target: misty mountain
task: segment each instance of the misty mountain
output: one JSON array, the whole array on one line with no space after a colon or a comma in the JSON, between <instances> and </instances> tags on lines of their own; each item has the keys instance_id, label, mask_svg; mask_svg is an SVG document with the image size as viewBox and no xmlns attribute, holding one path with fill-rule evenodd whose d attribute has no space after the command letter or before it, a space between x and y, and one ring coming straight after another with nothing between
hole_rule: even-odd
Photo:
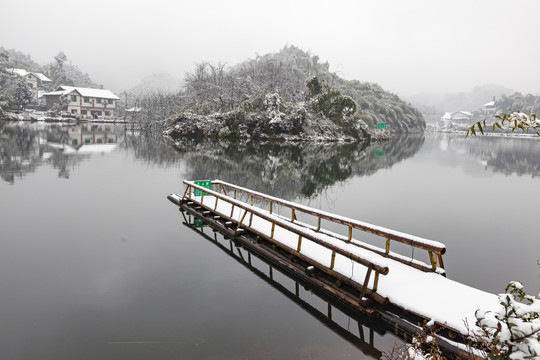
<instances>
[{"instance_id":1,"label":"misty mountain","mask_svg":"<svg viewBox=\"0 0 540 360\"><path fill-rule=\"evenodd\" d=\"M139 84L125 91L129 94L137 96L149 92L161 91L168 92L176 92L180 91L182 84L182 79L174 76L168 73L158 73L147 76L140 81Z\"/></svg>"},{"instance_id":2,"label":"misty mountain","mask_svg":"<svg viewBox=\"0 0 540 360\"><path fill-rule=\"evenodd\" d=\"M423 93L408 97L409 101L416 106L421 107L423 114L427 114L424 111L439 113L444 114L445 112L464 111L472 112L480 109L482 105L493 100L493 98L499 98L503 95L509 95L514 93L514 90L505 87L500 85L482 85L473 88L470 92L450 93Z\"/></svg>"}]
</instances>

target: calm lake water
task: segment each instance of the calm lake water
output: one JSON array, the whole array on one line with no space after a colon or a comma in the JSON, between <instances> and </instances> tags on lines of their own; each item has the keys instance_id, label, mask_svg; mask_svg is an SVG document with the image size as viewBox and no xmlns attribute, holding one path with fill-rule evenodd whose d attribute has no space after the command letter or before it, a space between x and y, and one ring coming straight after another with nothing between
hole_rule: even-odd
<instances>
[{"instance_id":1,"label":"calm lake water","mask_svg":"<svg viewBox=\"0 0 540 360\"><path fill-rule=\"evenodd\" d=\"M540 242L538 237L540 206L540 142L535 139L495 138L468 138L458 135L430 134L398 137L387 143L364 147L350 144L296 145L202 143L177 144L175 148L110 125L68 127L0 123L0 325L0 359L346 359L367 357L355 342L316 313L327 314L327 303L301 286L302 302L289 295L295 292L295 282L274 270L273 278L284 286L277 285L263 275L270 273L267 265L259 261L260 271L249 269L227 253L229 243L216 234L222 249L185 225L179 210L165 198L171 192L183 192L182 179L220 179L339 214L445 243L448 249L444 259L449 278L494 293L502 292L509 281L522 280L528 293L540 293ZM388 332L374 334L372 343L378 352L389 350L398 339ZM334 309L333 316L341 328L359 337L357 321ZM211 239L215 233L203 229ZM366 339L370 329L363 325Z\"/></svg>"}]
</instances>

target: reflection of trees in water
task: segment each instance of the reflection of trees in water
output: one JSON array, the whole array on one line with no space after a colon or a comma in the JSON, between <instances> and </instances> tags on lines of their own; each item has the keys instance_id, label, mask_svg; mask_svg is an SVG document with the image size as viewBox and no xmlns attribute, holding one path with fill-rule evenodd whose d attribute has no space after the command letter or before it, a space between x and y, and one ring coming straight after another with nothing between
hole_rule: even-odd
<instances>
[{"instance_id":1,"label":"reflection of trees in water","mask_svg":"<svg viewBox=\"0 0 540 360\"><path fill-rule=\"evenodd\" d=\"M19 127L9 127L0 121L0 177L5 181L13 185L16 177L21 178L26 174L34 172L39 162L39 135L37 131Z\"/></svg>"},{"instance_id":2,"label":"reflection of trees in water","mask_svg":"<svg viewBox=\"0 0 540 360\"><path fill-rule=\"evenodd\" d=\"M471 145L471 153L481 156L482 160L487 161L488 168L492 168L495 172L499 172L508 175L515 173L520 176L529 174L533 177L540 176L540 142L536 139L519 139L514 138L510 139L502 139L498 141L494 139L482 139L478 146Z\"/></svg>"},{"instance_id":3,"label":"reflection of trees in water","mask_svg":"<svg viewBox=\"0 0 540 360\"><path fill-rule=\"evenodd\" d=\"M143 133L136 133L128 131L124 134L123 139L119 144L120 147L124 149L131 149L137 159L167 167L178 163L178 162L183 156L172 147L164 143L160 136L158 137Z\"/></svg>"},{"instance_id":4,"label":"reflection of trees in water","mask_svg":"<svg viewBox=\"0 0 540 360\"><path fill-rule=\"evenodd\" d=\"M413 156L417 153L424 143L424 134L395 134L390 141L383 143L375 143L370 145L366 150L366 158L361 161L354 164L353 170L353 174L362 176L371 175L381 169L389 168L403 160Z\"/></svg>"},{"instance_id":5,"label":"reflection of trees in water","mask_svg":"<svg viewBox=\"0 0 540 360\"><path fill-rule=\"evenodd\" d=\"M171 156L171 148L141 137L135 137L126 141L129 147L133 147L137 156L163 164L175 161L180 156L187 162L188 170L185 176L190 179L220 179L263 192L269 193L285 198L293 198L299 195L310 197L315 195L337 182L345 180L354 175L370 175L382 168L386 168L416 153L423 143L423 135L404 136L397 136L389 142L369 145L354 143L261 143L250 142L244 143L187 141L175 144L176 156Z\"/></svg>"},{"instance_id":6,"label":"reflection of trees in water","mask_svg":"<svg viewBox=\"0 0 540 360\"><path fill-rule=\"evenodd\" d=\"M520 176L529 174L533 177L540 176L540 143L538 139L534 138L522 138L510 137L506 138L496 137L479 137L471 138L453 137L449 142L454 149L461 147L473 156L486 163L487 168L491 168L495 172L502 173L506 175L510 175L514 173Z\"/></svg>"}]
</instances>

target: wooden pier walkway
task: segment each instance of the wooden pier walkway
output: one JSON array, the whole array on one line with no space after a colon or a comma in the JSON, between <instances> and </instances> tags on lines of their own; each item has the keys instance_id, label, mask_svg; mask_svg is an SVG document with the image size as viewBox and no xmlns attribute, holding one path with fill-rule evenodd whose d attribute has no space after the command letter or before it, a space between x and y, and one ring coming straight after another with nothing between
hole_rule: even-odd
<instances>
[{"instance_id":1,"label":"wooden pier walkway","mask_svg":"<svg viewBox=\"0 0 540 360\"><path fill-rule=\"evenodd\" d=\"M172 194L167 197L184 212L220 231L251 251L271 260L293 274L299 275L314 286L360 312L372 316L400 317L420 328L426 323L435 328L440 335L453 339L463 339L474 326L476 309L493 310L498 309L499 304L497 296L448 279L444 269L443 256L447 248L441 243L326 212L240 187L219 180L202 182L184 181L186 188L183 195ZM404 244L416 258L397 253L393 248L403 248ZM326 230L326 226L344 228L342 233ZM420 253L424 253L426 261L418 260ZM383 246L373 244L378 240Z\"/></svg>"}]
</instances>

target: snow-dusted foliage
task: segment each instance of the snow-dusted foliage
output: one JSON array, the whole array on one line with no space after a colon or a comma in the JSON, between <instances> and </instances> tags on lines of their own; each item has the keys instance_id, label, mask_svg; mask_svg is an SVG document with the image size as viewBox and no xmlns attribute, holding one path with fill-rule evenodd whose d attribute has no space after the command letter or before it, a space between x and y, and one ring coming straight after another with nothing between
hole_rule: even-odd
<instances>
[{"instance_id":1,"label":"snow-dusted foliage","mask_svg":"<svg viewBox=\"0 0 540 360\"><path fill-rule=\"evenodd\" d=\"M375 128L376 122L386 122L390 132L421 132L425 127L425 122L420 112L404 102L396 95L384 91L379 85L357 81L347 81L330 72L328 63L321 63L318 56L314 56L294 46L286 46L277 53L260 56L229 68L222 63L212 64L205 62L197 65L194 72L186 74L186 99L190 110L200 114L210 114L214 112L227 112L235 109L248 99L270 93L278 93L285 101L293 103L305 100L307 93L318 89L310 89L309 84L315 75L319 82L319 89L307 105L307 109L314 104L320 107L317 111L338 122L345 117L351 116L355 112L359 113L360 119L370 127ZM327 84L327 88L323 90L323 83Z\"/></svg>"},{"instance_id":2,"label":"snow-dusted foliage","mask_svg":"<svg viewBox=\"0 0 540 360\"><path fill-rule=\"evenodd\" d=\"M490 359L540 359L540 295L535 297L526 294L520 282L511 282L507 287L505 293L498 296L502 307L497 312L478 310L476 314L477 320L476 324L480 329L475 334L482 342L486 344Z\"/></svg>"},{"instance_id":3,"label":"snow-dusted foliage","mask_svg":"<svg viewBox=\"0 0 540 360\"><path fill-rule=\"evenodd\" d=\"M281 118L280 107L281 103L280 98L278 93L270 93L266 94L264 104L268 112L268 118L270 119L269 124L279 123L282 119Z\"/></svg>"},{"instance_id":4,"label":"snow-dusted foliage","mask_svg":"<svg viewBox=\"0 0 540 360\"><path fill-rule=\"evenodd\" d=\"M23 110L26 106L28 104L32 101L32 94L30 89L28 85L25 80L21 78L17 82L17 84L13 96L13 100L18 109Z\"/></svg>"},{"instance_id":5,"label":"snow-dusted foliage","mask_svg":"<svg viewBox=\"0 0 540 360\"><path fill-rule=\"evenodd\" d=\"M478 131L482 133L494 131L494 132L498 129L499 131L514 132L517 130L526 133L531 133L540 136L540 121L535 113L527 114L520 111L513 111L509 113L502 113L495 115L495 118L501 120L488 123L489 119L486 119L479 121L471 126L467 130L467 136L470 134L476 136Z\"/></svg>"}]
</instances>

